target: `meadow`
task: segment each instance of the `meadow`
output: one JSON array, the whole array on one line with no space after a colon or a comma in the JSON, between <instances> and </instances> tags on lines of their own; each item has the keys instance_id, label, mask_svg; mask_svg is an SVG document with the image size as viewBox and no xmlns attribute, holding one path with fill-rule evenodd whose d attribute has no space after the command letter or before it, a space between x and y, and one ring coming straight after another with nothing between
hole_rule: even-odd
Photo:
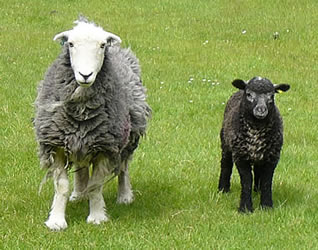
<instances>
[{"instance_id":1,"label":"meadow","mask_svg":"<svg viewBox=\"0 0 318 250\"><path fill-rule=\"evenodd\" d=\"M318 109L317 95L318 63L318 2L314 0L267 0L164 0L90 1L0 0L0 211L0 249L318 249L318 157L317 153ZM47 183L38 195L39 185L45 173L40 169L32 122L37 84L42 79L47 68L60 52L61 46L52 40L55 34L71 28L80 12L107 30L120 36L123 40L122 47L130 47L141 61L143 82L147 89L148 101L153 110L147 133L136 153L130 169L135 198L134 203L128 206L116 204L117 180L106 184L103 192L111 221L99 226L87 224L88 202L68 203L67 212L68 229L61 232L51 232L44 226L53 196L53 182ZM240 183L237 170L233 170L231 193L223 194L217 192L221 155L219 134L226 100L237 90L230 84L235 78L248 79L259 75L270 79L276 83L289 83L292 90L276 96L276 101L284 120L284 145L279 163L274 175L273 190L274 210L262 211L259 207L259 194L253 194L255 212L245 216L237 212L240 193Z\"/></svg>"}]
</instances>

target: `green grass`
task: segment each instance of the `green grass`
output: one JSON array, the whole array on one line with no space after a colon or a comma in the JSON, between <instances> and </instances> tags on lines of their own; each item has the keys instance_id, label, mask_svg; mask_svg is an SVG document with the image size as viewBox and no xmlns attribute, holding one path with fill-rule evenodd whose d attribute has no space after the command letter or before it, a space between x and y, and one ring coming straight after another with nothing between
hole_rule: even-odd
<instances>
[{"instance_id":1,"label":"green grass","mask_svg":"<svg viewBox=\"0 0 318 250\"><path fill-rule=\"evenodd\" d=\"M31 1L11 0L1 1L0 16L0 191L0 249L178 249L313 249L318 247L317 158L318 104L317 100L318 50L318 4L316 0L299 1L227 0L205 1L201 0L127 1L53 1L35 0ZM38 166L37 149L31 122L37 83L42 79L47 68L60 51L60 46L51 40L55 34L70 28L80 12L122 38L124 47L130 46L137 55L142 66L144 84L148 90L148 100L153 110L147 136L142 142L131 165L131 173L136 199L131 206L116 205L116 182L112 181L104 189L104 195L111 221L100 226L88 225L85 221L88 211L87 201L68 205L67 212L68 229L62 232L50 232L44 225L52 200L53 188L51 183L46 184L41 194L37 195L39 184L44 174ZM258 208L259 196L254 194L255 213L250 215L237 214L240 191L238 172L234 170L231 193L225 195L217 193L217 184L219 175L220 147L219 135L225 102L235 90L231 85L231 81L236 78L249 79L257 74L266 77L277 83L285 82L291 84L291 90L275 98L284 118L285 140L280 162L274 176L273 192L274 210L262 211ZM273 32L279 32L279 39L273 39Z\"/></svg>"}]
</instances>

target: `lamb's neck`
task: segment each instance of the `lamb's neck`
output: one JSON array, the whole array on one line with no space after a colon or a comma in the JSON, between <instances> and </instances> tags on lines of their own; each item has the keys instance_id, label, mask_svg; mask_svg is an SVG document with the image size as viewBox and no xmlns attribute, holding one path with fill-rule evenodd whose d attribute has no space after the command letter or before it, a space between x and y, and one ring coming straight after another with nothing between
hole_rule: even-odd
<instances>
[{"instance_id":1,"label":"lamb's neck","mask_svg":"<svg viewBox=\"0 0 318 250\"><path fill-rule=\"evenodd\" d=\"M266 118L262 119L258 119L251 115L241 115L240 119L241 121L244 125L245 127L246 125L250 128L259 130L260 129L272 127L274 123L274 120L272 115L268 115Z\"/></svg>"}]
</instances>

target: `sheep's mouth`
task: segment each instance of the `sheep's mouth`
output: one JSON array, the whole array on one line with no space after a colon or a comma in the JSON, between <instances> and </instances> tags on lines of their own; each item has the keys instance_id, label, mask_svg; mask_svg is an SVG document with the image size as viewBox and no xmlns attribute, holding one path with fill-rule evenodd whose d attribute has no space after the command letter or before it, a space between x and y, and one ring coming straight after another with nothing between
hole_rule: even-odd
<instances>
[{"instance_id":1,"label":"sheep's mouth","mask_svg":"<svg viewBox=\"0 0 318 250\"><path fill-rule=\"evenodd\" d=\"M86 88L90 87L93 83L94 82L78 82L78 84L82 87Z\"/></svg>"},{"instance_id":2,"label":"sheep's mouth","mask_svg":"<svg viewBox=\"0 0 318 250\"><path fill-rule=\"evenodd\" d=\"M267 115L267 112L265 113L259 114L261 113L254 114L255 118L259 119L260 120L265 119Z\"/></svg>"}]
</instances>

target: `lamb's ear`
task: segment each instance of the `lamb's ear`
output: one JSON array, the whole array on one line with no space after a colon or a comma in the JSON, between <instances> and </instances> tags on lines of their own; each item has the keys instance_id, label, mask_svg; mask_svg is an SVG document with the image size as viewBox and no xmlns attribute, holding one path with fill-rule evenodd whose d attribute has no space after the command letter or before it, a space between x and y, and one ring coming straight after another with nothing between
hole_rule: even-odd
<instances>
[{"instance_id":1,"label":"lamb's ear","mask_svg":"<svg viewBox=\"0 0 318 250\"><path fill-rule=\"evenodd\" d=\"M107 31L106 40L108 46L112 46L118 44L120 44L122 41L119 36L116 35L108 32Z\"/></svg>"},{"instance_id":2,"label":"lamb's ear","mask_svg":"<svg viewBox=\"0 0 318 250\"><path fill-rule=\"evenodd\" d=\"M67 42L69 33L68 31L64 31L66 32L62 32L56 35L55 36L53 39L54 41L58 41L56 40L60 41L61 45L64 45L65 42Z\"/></svg>"},{"instance_id":3,"label":"lamb's ear","mask_svg":"<svg viewBox=\"0 0 318 250\"><path fill-rule=\"evenodd\" d=\"M290 85L288 84L274 84L275 92L278 93L285 92L289 90L290 89Z\"/></svg>"},{"instance_id":4,"label":"lamb's ear","mask_svg":"<svg viewBox=\"0 0 318 250\"><path fill-rule=\"evenodd\" d=\"M244 90L246 86L247 85L245 81L240 79L237 79L233 81L232 84L233 86L239 89Z\"/></svg>"}]
</instances>

